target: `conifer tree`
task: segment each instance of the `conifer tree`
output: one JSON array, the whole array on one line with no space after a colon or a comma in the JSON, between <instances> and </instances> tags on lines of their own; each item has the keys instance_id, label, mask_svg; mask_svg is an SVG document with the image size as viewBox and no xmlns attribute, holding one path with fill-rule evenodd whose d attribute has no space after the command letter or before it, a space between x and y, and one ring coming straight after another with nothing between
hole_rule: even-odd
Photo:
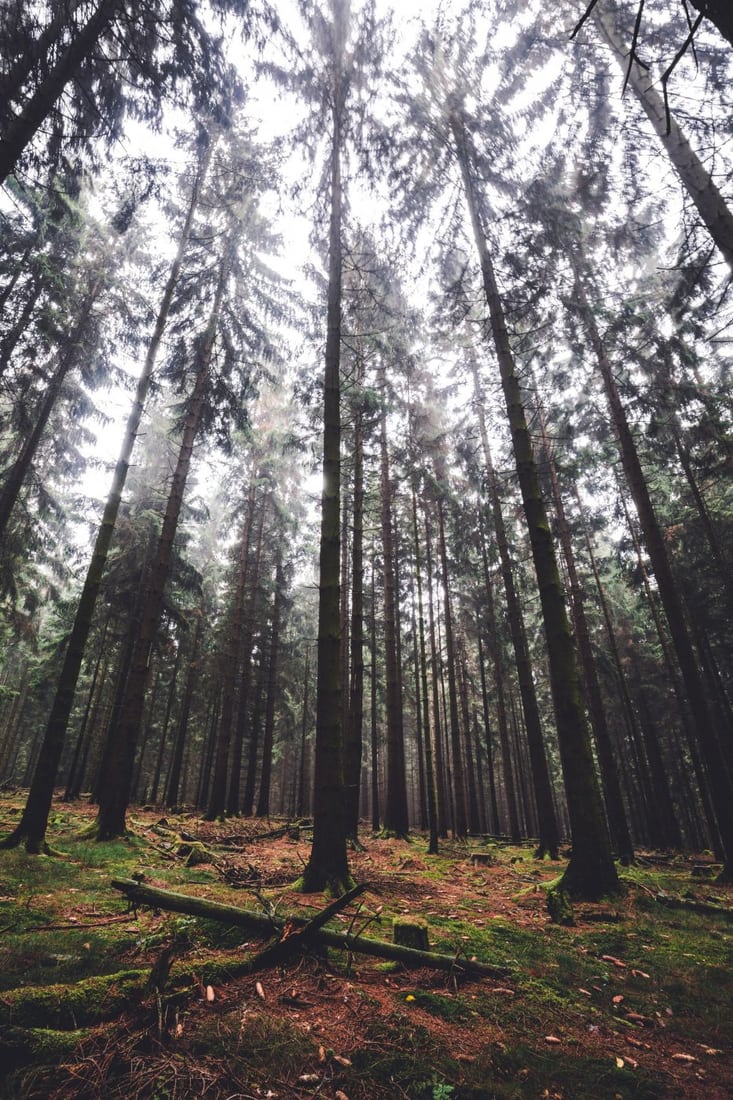
<instances>
[{"instance_id":1,"label":"conifer tree","mask_svg":"<svg viewBox=\"0 0 733 1100\"><path fill-rule=\"evenodd\" d=\"M28 852L40 852L45 846L45 835L57 772L89 632L122 497L132 454L152 377L153 370L178 280L211 150L207 139L203 144L201 159L194 175L190 200L179 239L177 252L167 280L143 367L139 378L120 453L76 613L53 703L27 802L18 825L2 846L10 847L24 841Z\"/></svg>"}]
</instances>

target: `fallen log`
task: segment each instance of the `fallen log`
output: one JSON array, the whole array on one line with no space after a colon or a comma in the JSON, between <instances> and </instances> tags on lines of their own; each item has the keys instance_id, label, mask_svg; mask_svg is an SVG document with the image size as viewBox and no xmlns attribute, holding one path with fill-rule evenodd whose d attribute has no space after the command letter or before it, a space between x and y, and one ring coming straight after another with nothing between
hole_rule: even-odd
<instances>
[{"instance_id":1,"label":"fallen log","mask_svg":"<svg viewBox=\"0 0 733 1100\"><path fill-rule=\"evenodd\" d=\"M292 919L286 923L279 940L272 942L250 960L249 970L252 972L284 963L286 959L297 953L313 939L315 935L332 917L345 908L358 896L368 888L368 884L364 883L356 886L330 904L305 923L296 924Z\"/></svg>"},{"instance_id":2,"label":"fallen log","mask_svg":"<svg viewBox=\"0 0 733 1100\"><path fill-rule=\"evenodd\" d=\"M733 909L712 903L701 902L695 899L677 897L661 893L651 895L657 903L668 908L719 917L727 921L733 921Z\"/></svg>"},{"instance_id":3,"label":"fallen log","mask_svg":"<svg viewBox=\"0 0 733 1100\"><path fill-rule=\"evenodd\" d=\"M144 905L216 921L267 935L282 932L286 925L302 929L311 925L306 942L399 962L407 966L431 968L461 974L504 979L510 973L507 968L488 965L475 959L426 951L355 935L333 931L313 926L320 918L329 919L338 903L333 903L310 921L294 915L283 918L270 917L262 913L144 885L133 880L113 880L111 886L122 893L134 905ZM279 948L282 941L278 941L273 947Z\"/></svg>"},{"instance_id":4,"label":"fallen log","mask_svg":"<svg viewBox=\"0 0 733 1100\"><path fill-rule=\"evenodd\" d=\"M269 935L282 929L284 922L260 912L252 911L201 898L193 897L145 885L134 880L112 880L111 884L113 888L123 893L134 906L141 905L213 920Z\"/></svg>"}]
</instances>

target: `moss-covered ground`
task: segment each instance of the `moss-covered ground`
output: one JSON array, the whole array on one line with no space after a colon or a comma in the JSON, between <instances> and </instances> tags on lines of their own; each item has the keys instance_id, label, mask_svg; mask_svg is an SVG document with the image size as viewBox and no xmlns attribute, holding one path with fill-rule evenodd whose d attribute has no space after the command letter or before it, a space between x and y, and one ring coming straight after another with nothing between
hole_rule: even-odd
<instances>
[{"instance_id":1,"label":"moss-covered ground","mask_svg":"<svg viewBox=\"0 0 733 1100\"><path fill-rule=\"evenodd\" d=\"M186 1098L323 1098L327 1100L420 1100L701 1098L719 1100L733 1095L733 888L716 884L710 857L646 854L623 873L624 893L600 903L575 905L569 927L550 921L546 896L563 865L534 861L532 850L479 842L442 845L440 856L427 856L425 840L362 836L363 850L351 854L352 875L371 886L330 928L390 940L395 919L415 918L426 924L432 950L488 963L505 977L475 980L430 969L408 970L396 964L328 949L253 974L245 973L247 960L264 945L250 934L209 921L148 909L133 911L109 883L121 877L245 908L312 916L326 901L291 889L309 853L308 828L277 831L281 822L230 821L206 825L193 815L163 816L150 809L130 813L130 839L104 844L79 839L93 812L86 806L57 804L48 837L57 856L29 856L22 850L0 852L0 1096L59 1100L70 1097L182 1100ZM7 795L0 802L0 833L10 831L24 802L21 795Z\"/></svg>"}]
</instances>

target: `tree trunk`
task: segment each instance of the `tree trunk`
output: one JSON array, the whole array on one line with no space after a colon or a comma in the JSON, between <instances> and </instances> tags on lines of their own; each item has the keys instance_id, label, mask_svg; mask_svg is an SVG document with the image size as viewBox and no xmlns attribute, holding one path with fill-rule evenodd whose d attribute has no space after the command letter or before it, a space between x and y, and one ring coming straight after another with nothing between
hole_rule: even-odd
<instances>
[{"instance_id":1,"label":"tree trunk","mask_svg":"<svg viewBox=\"0 0 733 1100\"><path fill-rule=\"evenodd\" d=\"M105 683L108 663L107 654L107 637L111 616L108 612L105 621L93 670L91 683L87 693L87 699L81 723L78 732L68 772L64 800L69 801L76 797L72 792L76 786L82 749L86 741L91 714L95 708L95 701L101 694Z\"/></svg>"},{"instance_id":2,"label":"tree trunk","mask_svg":"<svg viewBox=\"0 0 733 1100\"><path fill-rule=\"evenodd\" d=\"M306 644L304 667L302 714L300 748L298 785L296 804L296 814L300 817L304 816L306 809L306 789L308 770L308 753L307 736L309 709L310 681L310 650Z\"/></svg>"},{"instance_id":3,"label":"tree trunk","mask_svg":"<svg viewBox=\"0 0 733 1100\"><path fill-rule=\"evenodd\" d=\"M29 100L15 118L9 123L0 139L0 186L13 171L19 158L54 107L66 86L76 75L80 67L115 16L120 5L120 0L100 0L99 4L86 23L72 40Z\"/></svg>"},{"instance_id":4,"label":"tree trunk","mask_svg":"<svg viewBox=\"0 0 733 1100\"><path fill-rule=\"evenodd\" d=\"M348 718L345 736L344 767L347 832L350 839L356 841L358 837L360 784L362 752L364 697L364 578L363 546L364 528L364 471L363 416L361 402L358 402L354 412L353 459L353 512L350 647L350 672ZM363 357L359 348L357 355L355 386L363 386Z\"/></svg>"},{"instance_id":5,"label":"tree trunk","mask_svg":"<svg viewBox=\"0 0 733 1100\"><path fill-rule=\"evenodd\" d=\"M16 460L6 474L0 497L0 541L4 537L14 506L31 466L47 423L57 401L68 373L77 360L80 342L83 338L102 285L98 280L91 287L84 301L79 319L68 341L66 350L59 358L54 371L49 379L31 431L23 442Z\"/></svg>"},{"instance_id":6,"label":"tree trunk","mask_svg":"<svg viewBox=\"0 0 733 1100\"><path fill-rule=\"evenodd\" d=\"M657 92L652 75L634 61L628 65L628 53L615 28L613 18L598 5L594 12L595 22L625 73L629 72L629 82L667 153L671 162L712 238L733 271L733 215L709 173L695 152L674 118L667 110L663 97ZM696 6L710 8L710 3L700 1Z\"/></svg>"},{"instance_id":7,"label":"tree trunk","mask_svg":"<svg viewBox=\"0 0 733 1100\"><path fill-rule=\"evenodd\" d=\"M279 544L276 552L275 585L268 666L267 693L266 699L262 762L257 812L257 817L268 817L270 812L270 791L275 710L278 676L278 659L280 640L280 631L285 583L282 556L282 548Z\"/></svg>"},{"instance_id":8,"label":"tree trunk","mask_svg":"<svg viewBox=\"0 0 733 1100\"><path fill-rule=\"evenodd\" d=\"M228 767L232 732L235 719L235 704L237 692L237 683L241 670L241 661L245 594L249 570L249 551L255 512L257 476L253 465L248 492L248 498L241 535L236 589L233 602L232 619L224 641L221 664L222 675L221 712L214 755L213 774L205 820L212 821L224 814L226 808ZM241 746L237 771L238 777L241 766Z\"/></svg>"},{"instance_id":9,"label":"tree trunk","mask_svg":"<svg viewBox=\"0 0 733 1100\"><path fill-rule=\"evenodd\" d=\"M397 603L390 474L386 424L386 386L383 365L380 370L380 389L385 406L382 413L380 436L380 507L384 580L384 639L386 691L387 759L386 792L383 825L384 830L399 837L406 837L409 830L405 762L401 670L398 654Z\"/></svg>"},{"instance_id":10,"label":"tree trunk","mask_svg":"<svg viewBox=\"0 0 733 1100\"><path fill-rule=\"evenodd\" d=\"M483 407L483 396L476 364L473 360L471 366L478 419L496 542L499 554L506 601L507 617L514 655L530 758L530 766L539 824L539 844L535 856L542 859L547 853L553 860L558 858L559 835L540 717L522 610L514 581L513 569L496 476L490 451Z\"/></svg>"},{"instance_id":11,"label":"tree trunk","mask_svg":"<svg viewBox=\"0 0 733 1100\"><path fill-rule=\"evenodd\" d=\"M8 329L0 343L0 376L4 375L9 364L13 353L21 337L28 329L30 319L36 304L44 288L42 281L37 275L32 289L25 301L20 315L12 327Z\"/></svg>"},{"instance_id":12,"label":"tree trunk","mask_svg":"<svg viewBox=\"0 0 733 1100\"><path fill-rule=\"evenodd\" d=\"M647 606L653 622L663 657L663 664L677 702L679 716L684 732L698 786L709 833L719 854L721 850L716 817L710 798L708 782L694 726L694 717L691 712L668 633L659 606L659 598L651 583L643 551L625 499L622 495L620 501L626 523L635 552L639 574L642 580ZM639 748L639 756L646 754L645 746ZM637 708L641 713L641 703Z\"/></svg>"},{"instance_id":13,"label":"tree trunk","mask_svg":"<svg viewBox=\"0 0 733 1100\"><path fill-rule=\"evenodd\" d=\"M489 703L483 647L480 632L478 638L478 658L481 687L482 710L488 773L489 795L488 818L488 829L493 835L498 835L500 830L497 795L494 756L492 748Z\"/></svg>"},{"instance_id":14,"label":"tree trunk","mask_svg":"<svg viewBox=\"0 0 733 1100\"><path fill-rule=\"evenodd\" d=\"M248 764L242 801L242 811L245 816L251 816L254 802L255 777L258 743L258 733L256 724L249 714L252 693L253 655L258 598L260 594L260 577L265 519L271 505L272 493L268 491L258 511L254 561L247 572L249 588L241 646L239 704L236 718L226 810L233 815L240 813L240 793L243 751L245 734L249 729Z\"/></svg>"},{"instance_id":15,"label":"tree trunk","mask_svg":"<svg viewBox=\"0 0 733 1100\"><path fill-rule=\"evenodd\" d=\"M96 827L98 840L107 840L123 835L126 830L125 820L137 742L143 709L151 648L162 611L164 591L170 568L174 541L191 461L193 447L203 410L209 379L217 327L230 265L230 259L227 253L220 261L218 281L209 320L197 354L195 383L189 400L177 462L173 477L148 589L148 598L144 607L118 726L110 731L110 750L107 757L107 771L100 789L99 809Z\"/></svg>"},{"instance_id":16,"label":"tree trunk","mask_svg":"<svg viewBox=\"0 0 733 1100\"><path fill-rule=\"evenodd\" d=\"M417 595L417 637L419 672L419 690L422 702L422 712L424 724L424 737L426 792L429 837L428 854L438 854L438 837L439 837L435 767L431 731L427 659L424 617L422 568L418 518L416 480L413 466L412 481L412 518L414 554L415 584Z\"/></svg>"},{"instance_id":17,"label":"tree trunk","mask_svg":"<svg viewBox=\"0 0 733 1100\"><path fill-rule=\"evenodd\" d=\"M450 577L448 566L444 511L442 494L437 497L438 541L444 597L445 648L448 683L449 726L453 782L452 786L454 811L453 826L453 836L459 838L465 838L468 830L467 825L466 800L461 753L461 727L458 702L457 665L452 607L450 595ZM444 471L436 472L440 481L444 483Z\"/></svg>"},{"instance_id":18,"label":"tree trunk","mask_svg":"<svg viewBox=\"0 0 733 1100\"><path fill-rule=\"evenodd\" d=\"M7 72L0 80L0 95L5 103L9 104L14 100L18 101L21 96L23 88L36 65L43 59L47 59L53 47L59 44L64 32L69 27L69 21L81 5L84 0L69 0L65 4L60 4L50 20L34 40L26 40L24 51L16 55L12 64L8 65Z\"/></svg>"},{"instance_id":19,"label":"tree trunk","mask_svg":"<svg viewBox=\"0 0 733 1100\"><path fill-rule=\"evenodd\" d=\"M594 350L598 369L602 380L629 490L633 498L672 639L695 727L695 733L704 757L711 795L725 858L724 877L733 879L733 791L726 762L717 736L714 717L708 704L706 690L686 623L682 604L673 576L663 537L654 510L635 444L617 388L611 364L609 360L581 279L578 261L573 259L575 274L575 302Z\"/></svg>"},{"instance_id":20,"label":"tree trunk","mask_svg":"<svg viewBox=\"0 0 733 1100\"><path fill-rule=\"evenodd\" d=\"M316 730L313 843L302 881L303 892L326 890L342 894L350 885L347 851L347 825L344 798L340 610L340 520L341 438L340 383L342 270L342 250L341 233L342 211L341 148L346 94L341 67L345 45L347 13L333 5L334 35L341 56L335 61L330 166L330 214L326 344L325 356L323 419L323 480L319 558L318 658L316 699Z\"/></svg>"},{"instance_id":21,"label":"tree trunk","mask_svg":"<svg viewBox=\"0 0 733 1100\"><path fill-rule=\"evenodd\" d=\"M550 674L558 737L572 836L572 855L563 877L563 885L571 895L582 898L597 898L619 889L593 757L580 687L574 645L553 543L539 482L532 444L502 305L480 215L467 136L462 121L453 116L452 128L475 240L480 260L484 286L511 434L516 466L537 580L547 643Z\"/></svg>"},{"instance_id":22,"label":"tree trunk","mask_svg":"<svg viewBox=\"0 0 733 1100\"><path fill-rule=\"evenodd\" d=\"M112 888L120 891L133 903L191 915L264 934L280 930L289 925L299 928L308 924L307 920L294 914L284 918L274 920L262 913L253 912L202 898L192 897L141 884L133 880L112 880ZM475 959L463 956L458 959L455 954L442 955L432 952L319 928L312 937L314 943L395 961L403 964L445 970L452 974L461 972L495 979L507 977L506 969L482 963ZM317 925L321 922L317 916L312 923Z\"/></svg>"},{"instance_id":23,"label":"tree trunk","mask_svg":"<svg viewBox=\"0 0 733 1100\"><path fill-rule=\"evenodd\" d=\"M371 812L372 828L375 833L379 832L380 824L379 744L378 739L378 722L377 637L376 602L376 579L374 545L372 543L372 566L370 604L370 671L371 675L370 692L370 744L371 766Z\"/></svg>"},{"instance_id":24,"label":"tree trunk","mask_svg":"<svg viewBox=\"0 0 733 1100\"><path fill-rule=\"evenodd\" d=\"M464 770L467 799L467 820L469 833L476 835L482 833L477 788L477 766L474 758L473 731L470 713L468 693L468 674L465 647L461 636L457 649L457 674L462 723L465 766Z\"/></svg>"},{"instance_id":25,"label":"tree trunk","mask_svg":"<svg viewBox=\"0 0 733 1100\"><path fill-rule=\"evenodd\" d=\"M424 514L426 561L426 573L428 588L428 620L432 692L431 692L435 761L437 826L439 837L448 838L448 819L446 771L444 761L440 695L440 666L437 643L433 593L433 565L431 535L428 511L425 506Z\"/></svg>"},{"instance_id":26,"label":"tree trunk","mask_svg":"<svg viewBox=\"0 0 733 1100\"><path fill-rule=\"evenodd\" d=\"M494 675L494 686L496 694L497 721L503 769L504 789L507 805L509 835L516 844L521 838L516 787L510 747L506 697L506 671L498 631L498 626L492 580L490 574L483 514L479 509L479 524L484 581L484 588L487 604L487 639Z\"/></svg>"},{"instance_id":27,"label":"tree trunk","mask_svg":"<svg viewBox=\"0 0 733 1100\"><path fill-rule=\"evenodd\" d=\"M730 5L730 0L690 0L693 7L701 13L716 26L722 35L733 45L733 11Z\"/></svg>"},{"instance_id":28,"label":"tree trunk","mask_svg":"<svg viewBox=\"0 0 733 1100\"><path fill-rule=\"evenodd\" d=\"M167 776L164 801L166 806L172 808L178 805L185 743L193 698L198 684L199 674L199 651L203 629L203 610L196 612L196 625L188 663L186 681L170 765Z\"/></svg>"},{"instance_id":29,"label":"tree trunk","mask_svg":"<svg viewBox=\"0 0 733 1100\"><path fill-rule=\"evenodd\" d=\"M167 736L178 684L178 677L182 654L182 642L179 637L176 653L176 657L169 686L166 704L166 708L157 752L155 769L149 793L146 800L153 804L157 803L164 756L167 740Z\"/></svg>"},{"instance_id":30,"label":"tree trunk","mask_svg":"<svg viewBox=\"0 0 733 1100\"><path fill-rule=\"evenodd\" d=\"M45 734L42 748L25 809L18 826L5 843L26 841L27 850L37 852L43 847L54 786L67 729L75 692L130 463L160 345L167 322L182 263L211 154L210 149L204 156L195 177L188 209L164 292L128 419L123 440L75 617Z\"/></svg>"},{"instance_id":31,"label":"tree trunk","mask_svg":"<svg viewBox=\"0 0 733 1100\"><path fill-rule=\"evenodd\" d=\"M566 565L571 603L571 610L583 675L591 725L595 740L607 813L613 842L622 864L633 862L634 851L623 802L618 772L590 639L590 634L585 609L584 593L578 573L572 539L560 488L557 470L547 434L544 413L536 397L541 439L549 474L557 520L559 537Z\"/></svg>"}]
</instances>

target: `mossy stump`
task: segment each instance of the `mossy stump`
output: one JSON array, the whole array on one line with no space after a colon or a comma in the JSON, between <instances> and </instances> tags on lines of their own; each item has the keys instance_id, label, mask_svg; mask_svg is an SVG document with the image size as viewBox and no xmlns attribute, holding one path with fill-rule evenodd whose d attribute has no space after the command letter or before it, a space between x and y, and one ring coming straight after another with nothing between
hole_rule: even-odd
<instances>
[{"instance_id":1,"label":"mossy stump","mask_svg":"<svg viewBox=\"0 0 733 1100\"><path fill-rule=\"evenodd\" d=\"M185 863L187 867L193 867L202 864L214 862L211 854L202 843L196 841L190 842L184 841L179 843L176 852L177 856L185 859Z\"/></svg>"},{"instance_id":2,"label":"mossy stump","mask_svg":"<svg viewBox=\"0 0 733 1100\"><path fill-rule=\"evenodd\" d=\"M574 918L572 902L570 894L559 885L549 891L547 897L547 909L552 923L559 924L565 926L573 926L575 922Z\"/></svg>"},{"instance_id":3,"label":"mossy stump","mask_svg":"<svg viewBox=\"0 0 733 1100\"><path fill-rule=\"evenodd\" d=\"M426 922L418 918L394 918L393 925L393 942L398 945L425 951L430 951L428 929Z\"/></svg>"}]
</instances>

